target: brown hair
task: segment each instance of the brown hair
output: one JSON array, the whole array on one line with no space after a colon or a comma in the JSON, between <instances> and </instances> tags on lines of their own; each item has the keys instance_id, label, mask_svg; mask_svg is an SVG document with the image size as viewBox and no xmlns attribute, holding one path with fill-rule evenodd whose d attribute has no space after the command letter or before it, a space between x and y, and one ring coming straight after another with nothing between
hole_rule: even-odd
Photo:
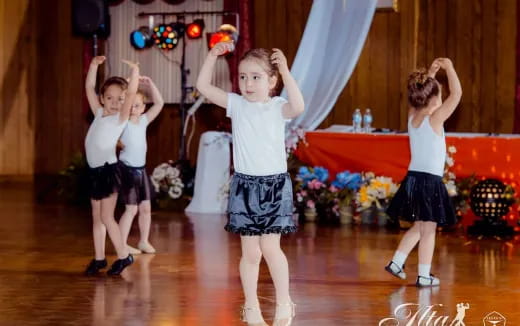
<instances>
[{"instance_id":1,"label":"brown hair","mask_svg":"<svg viewBox=\"0 0 520 326\"><path fill-rule=\"evenodd\" d=\"M126 90L128 87L128 83L125 79L121 77L114 76L105 80L103 84L100 89L100 96L103 96L109 86L115 85L120 87L122 90Z\"/></svg>"},{"instance_id":2,"label":"brown hair","mask_svg":"<svg viewBox=\"0 0 520 326\"><path fill-rule=\"evenodd\" d=\"M245 60L255 60L260 61L263 65L265 70L269 77L275 76L277 81L275 86L270 92L270 96L277 94L281 91L281 87L282 85L280 75L277 66L271 62L271 56L274 52L263 48L258 48L254 49L251 49L246 52L239 61L241 62Z\"/></svg>"},{"instance_id":3,"label":"brown hair","mask_svg":"<svg viewBox=\"0 0 520 326\"><path fill-rule=\"evenodd\" d=\"M439 94L439 85L437 81L432 77L428 76L425 69L421 69L411 73L408 78L408 101L410 105L416 109L420 109L427 106L431 98Z\"/></svg>"}]
</instances>

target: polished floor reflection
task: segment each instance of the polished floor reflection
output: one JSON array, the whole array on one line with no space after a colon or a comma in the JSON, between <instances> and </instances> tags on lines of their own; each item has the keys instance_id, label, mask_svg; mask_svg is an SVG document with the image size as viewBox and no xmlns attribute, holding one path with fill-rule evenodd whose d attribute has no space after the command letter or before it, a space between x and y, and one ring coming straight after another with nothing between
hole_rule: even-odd
<instances>
[{"instance_id":1,"label":"polished floor reflection","mask_svg":"<svg viewBox=\"0 0 520 326\"><path fill-rule=\"evenodd\" d=\"M156 255L139 255L134 265L117 278L103 276L88 278L81 274L92 253L89 211L84 209L53 205L35 205L30 184L0 183L0 325L150 325L154 326L193 325L242 325L238 314L242 296L238 272L240 249L238 238L223 231L226 217L210 215L187 216L178 213L160 212L153 215L152 242L158 251ZM427 325L428 317L431 325L440 320L436 325L449 325L453 319L460 318L467 325L482 325L486 314L496 311L507 319L507 325L520 325L520 241L503 242L494 240L469 240L461 235L443 234L438 237L433 271L443 282L440 288L419 290L414 286L417 255L413 253L407 265L409 280L404 282L392 278L382 269L399 241L399 233L350 227L327 228L305 223L298 233L284 239L283 243L290 265L292 296L297 305L297 315L293 325L378 325L381 320L388 318L387 325ZM267 267L263 264L261 270L259 294L266 319L271 320L274 310L274 289L269 277ZM112 246L107 242L109 263L114 259ZM137 231L133 229L130 242L136 242Z\"/></svg>"}]
</instances>

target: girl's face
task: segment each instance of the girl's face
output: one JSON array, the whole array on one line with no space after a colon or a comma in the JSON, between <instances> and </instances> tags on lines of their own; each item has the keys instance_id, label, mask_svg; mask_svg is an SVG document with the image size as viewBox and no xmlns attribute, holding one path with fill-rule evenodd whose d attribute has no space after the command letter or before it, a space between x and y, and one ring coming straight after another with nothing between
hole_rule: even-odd
<instances>
[{"instance_id":1,"label":"girl's face","mask_svg":"<svg viewBox=\"0 0 520 326\"><path fill-rule=\"evenodd\" d=\"M260 61L252 59L247 59L240 62L239 67L239 88L242 96L251 102L266 102L269 100L271 91L276 85L276 76L269 76L266 70L263 66Z\"/></svg>"},{"instance_id":2,"label":"girl's face","mask_svg":"<svg viewBox=\"0 0 520 326\"><path fill-rule=\"evenodd\" d=\"M106 111L110 114L115 114L119 112L124 102L125 96L125 92L120 86L116 85L111 85L110 84L101 98L101 103Z\"/></svg>"},{"instance_id":3,"label":"girl's face","mask_svg":"<svg viewBox=\"0 0 520 326\"><path fill-rule=\"evenodd\" d=\"M134 115L139 116L144 112L145 108L144 98L143 95L138 93L135 98L134 102L131 109L131 115Z\"/></svg>"}]
</instances>

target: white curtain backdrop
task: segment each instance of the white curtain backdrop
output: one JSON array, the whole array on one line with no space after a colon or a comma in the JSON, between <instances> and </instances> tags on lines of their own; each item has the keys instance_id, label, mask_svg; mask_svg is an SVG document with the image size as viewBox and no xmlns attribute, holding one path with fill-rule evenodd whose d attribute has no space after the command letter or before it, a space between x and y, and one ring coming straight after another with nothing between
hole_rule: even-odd
<instances>
[{"instance_id":1,"label":"white curtain backdrop","mask_svg":"<svg viewBox=\"0 0 520 326\"><path fill-rule=\"evenodd\" d=\"M292 66L291 72L295 78L303 94L306 109L304 113L289 124L287 128L301 127L306 130L315 130L327 116L332 109L339 95L344 88L352 73L361 52L374 15L377 0L314 0L302 39L295 59ZM282 96L287 98L287 94L284 89Z\"/></svg>"}]
</instances>

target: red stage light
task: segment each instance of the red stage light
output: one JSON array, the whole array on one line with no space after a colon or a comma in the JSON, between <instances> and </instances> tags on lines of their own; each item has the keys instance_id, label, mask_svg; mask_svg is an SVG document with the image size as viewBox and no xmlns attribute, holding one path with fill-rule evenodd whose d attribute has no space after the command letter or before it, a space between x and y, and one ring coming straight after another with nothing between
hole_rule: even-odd
<instances>
[{"instance_id":1,"label":"red stage light","mask_svg":"<svg viewBox=\"0 0 520 326\"><path fill-rule=\"evenodd\" d=\"M191 23L187 26L186 31L187 36L192 39L200 38L202 36L202 32L205 26L204 21L201 19L196 19Z\"/></svg>"}]
</instances>

